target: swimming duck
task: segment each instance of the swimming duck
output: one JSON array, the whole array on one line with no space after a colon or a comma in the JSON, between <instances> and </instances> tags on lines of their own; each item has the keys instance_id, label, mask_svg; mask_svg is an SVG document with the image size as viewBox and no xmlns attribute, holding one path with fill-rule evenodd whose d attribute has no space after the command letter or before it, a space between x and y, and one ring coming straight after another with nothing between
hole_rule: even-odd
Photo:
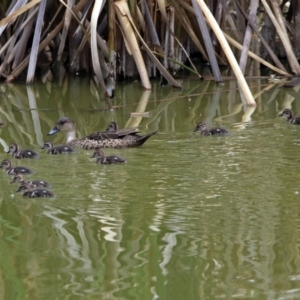
<instances>
[{"instance_id":1,"label":"swimming duck","mask_svg":"<svg viewBox=\"0 0 300 300\"><path fill-rule=\"evenodd\" d=\"M111 133L110 134L108 130L105 137L101 132L100 138L96 139L97 133L92 134L88 137L79 139L76 138L76 126L70 118L66 117L61 117L57 122L55 126L47 135L52 135L60 131L66 131L66 145L73 147L77 147L89 150L89 149L110 148L116 148L135 147L143 145L146 141L149 138L157 132L150 133L144 136L137 135L136 133L132 134L128 134L124 136L117 133Z\"/></svg>"},{"instance_id":2,"label":"swimming duck","mask_svg":"<svg viewBox=\"0 0 300 300\"><path fill-rule=\"evenodd\" d=\"M97 149L91 157L92 158L96 158L96 163L107 164L123 163L127 161L123 158L118 156L111 155L113 156L105 156L104 152L102 150L98 149Z\"/></svg>"},{"instance_id":3,"label":"swimming duck","mask_svg":"<svg viewBox=\"0 0 300 300\"><path fill-rule=\"evenodd\" d=\"M24 174L33 174L33 170L32 172L29 168L21 166L16 167L12 167L12 166L11 162L7 159L3 160L0 166L0 168L3 168L6 174L11 175Z\"/></svg>"},{"instance_id":4,"label":"swimming duck","mask_svg":"<svg viewBox=\"0 0 300 300\"><path fill-rule=\"evenodd\" d=\"M201 135L205 136L218 135L229 135L229 133L226 129L222 128L216 128L208 129L207 124L204 122L200 122L200 124L199 122L193 132L200 131Z\"/></svg>"},{"instance_id":5,"label":"swimming duck","mask_svg":"<svg viewBox=\"0 0 300 300\"><path fill-rule=\"evenodd\" d=\"M12 183L16 182L16 181L20 183L20 187L22 185L29 185L31 189L32 188L42 188L51 187L51 186L48 182L43 180L39 180L25 181L25 180L22 174L18 174L16 175L15 175L11 182Z\"/></svg>"},{"instance_id":6,"label":"swimming duck","mask_svg":"<svg viewBox=\"0 0 300 300\"><path fill-rule=\"evenodd\" d=\"M114 131L118 130L118 126L116 122L114 121L112 121L112 123L111 121L106 129L106 131Z\"/></svg>"},{"instance_id":7,"label":"swimming duck","mask_svg":"<svg viewBox=\"0 0 300 300\"><path fill-rule=\"evenodd\" d=\"M40 148L42 149L46 149L48 154L53 154L55 155L65 153L74 153L75 151L74 149L69 146L65 145L58 146L54 147L53 143L48 141L44 143L43 147Z\"/></svg>"},{"instance_id":8,"label":"swimming duck","mask_svg":"<svg viewBox=\"0 0 300 300\"><path fill-rule=\"evenodd\" d=\"M113 139L122 138L128 135L137 135L138 131L138 127L134 127L126 129L118 129L118 126L116 122L112 121L113 122L110 122L108 126L104 132L95 132L87 136L88 139L94 140Z\"/></svg>"},{"instance_id":9,"label":"swimming duck","mask_svg":"<svg viewBox=\"0 0 300 300\"><path fill-rule=\"evenodd\" d=\"M39 156L35 151L31 150L20 150L18 144L14 143L9 146L9 151L8 149L7 153L11 153L12 157L19 159L24 158L30 158L34 159L39 157Z\"/></svg>"},{"instance_id":10,"label":"swimming duck","mask_svg":"<svg viewBox=\"0 0 300 300\"><path fill-rule=\"evenodd\" d=\"M279 116L281 116L286 117L287 121L292 124L296 124L299 125L300 123L300 116L293 117L293 113L291 109L284 109L282 113L279 114Z\"/></svg>"},{"instance_id":11,"label":"swimming duck","mask_svg":"<svg viewBox=\"0 0 300 300\"><path fill-rule=\"evenodd\" d=\"M23 197L36 198L41 198L39 197L46 198L50 198L55 197L54 193L46 189L38 188L40 189L33 189L27 184L23 184L25 185L20 185L19 189L15 192L18 192L23 191Z\"/></svg>"}]
</instances>

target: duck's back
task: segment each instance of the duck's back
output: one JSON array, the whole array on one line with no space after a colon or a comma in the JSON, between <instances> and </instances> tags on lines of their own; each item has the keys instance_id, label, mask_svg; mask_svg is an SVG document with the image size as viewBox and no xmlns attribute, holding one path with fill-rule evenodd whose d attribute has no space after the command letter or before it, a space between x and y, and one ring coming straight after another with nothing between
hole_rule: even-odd
<instances>
[{"instance_id":1,"label":"duck's back","mask_svg":"<svg viewBox=\"0 0 300 300\"><path fill-rule=\"evenodd\" d=\"M109 148L120 148L135 147L140 146L146 142L146 140L156 133L157 132L155 132L142 136L136 134L132 135L127 135L122 138L110 139L106 139L98 140L86 138L79 139L75 139L66 144L72 147L76 147L88 150L94 149Z\"/></svg>"},{"instance_id":2,"label":"duck's back","mask_svg":"<svg viewBox=\"0 0 300 300\"><path fill-rule=\"evenodd\" d=\"M50 198L54 197L54 193L48 190L44 189L34 189L36 190L27 191L23 193L24 198L25 197L34 198Z\"/></svg>"},{"instance_id":3,"label":"duck's back","mask_svg":"<svg viewBox=\"0 0 300 300\"><path fill-rule=\"evenodd\" d=\"M208 131L210 134L211 135L229 135L229 132L224 128L211 128L213 129L209 129Z\"/></svg>"}]
</instances>

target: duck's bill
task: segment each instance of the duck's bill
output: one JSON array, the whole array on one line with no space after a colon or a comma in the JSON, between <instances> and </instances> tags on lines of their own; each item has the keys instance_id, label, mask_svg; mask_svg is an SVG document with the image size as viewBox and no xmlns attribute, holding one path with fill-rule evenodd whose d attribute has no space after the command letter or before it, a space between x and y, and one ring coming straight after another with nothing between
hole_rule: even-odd
<instances>
[{"instance_id":1,"label":"duck's bill","mask_svg":"<svg viewBox=\"0 0 300 300\"><path fill-rule=\"evenodd\" d=\"M277 116L283 116L283 113L281 113Z\"/></svg>"},{"instance_id":2,"label":"duck's bill","mask_svg":"<svg viewBox=\"0 0 300 300\"><path fill-rule=\"evenodd\" d=\"M47 135L51 135L55 134L60 131L57 127L56 125Z\"/></svg>"},{"instance_id":3,"label":"duck's bill","mask_svg":"<svg viewBox=\"0 0 300 300\"><path fill-rule=\"evenodd\" d=\"M10 152L10 150L6 151L7 154L11 153Z\"/></svg>"},{"instance_id":4,"label":"duck's bill","mask_svg":"<svg viewBox=\"0 0 300 300\"><path fill-rule=\"evenodd\" d=\"M198 128L196 128L192 131L194 132L198 131Z\"/></svg>"},{"instance_id":5,"label":"duck's bill","mask_svg":"<svg viewBox=\"0 0 300 300\"><path fill-rule=\"evenodd\" d=\"M43 147L42 145L41 149L45 149L44 145ZM47 134L50 135L50 133Z\"/></svg>"}]
</instances>

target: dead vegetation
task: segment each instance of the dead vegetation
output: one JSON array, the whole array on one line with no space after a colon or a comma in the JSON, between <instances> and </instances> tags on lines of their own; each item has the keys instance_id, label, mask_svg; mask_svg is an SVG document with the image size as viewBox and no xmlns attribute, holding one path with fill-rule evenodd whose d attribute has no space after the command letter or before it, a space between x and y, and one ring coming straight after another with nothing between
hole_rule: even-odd
<instances>
[{"instance_id":1,"label":"dead vegetation","mask_svg":"<svg viewBox=\"0 0 300 300\"><path fill-rule=\"evenodd\" d=\"M234 73L249 105L256 105L244 77L248 66L255 60L280 76L300 76L300 67L298 61L300 54L300 35L296 29L299 24L299 1L284 1L280 4L273 0L221 0L215 1L193 0L96 0L66 0L33 0L29 2L25 0L3 1L0 6L0 78L7 82L17 79L31 83L38 78L44 82L55 80L62 82L67 73L78 74L92 74L96 84L101 87L106 98L113 97L116 81L126 78L139 78L144 89L151 89L150 78L161 77L173 87L180 88L180 84L176 79L179 70L186 70L202 78L192 61L191 56L197 54L203 61L209 62L215 82L223 82L219 66L228 66ZM280 60L283 52L289 66L284 66ZM260 45L254 48L255 43Z\"/></svg>"}]
</instances>

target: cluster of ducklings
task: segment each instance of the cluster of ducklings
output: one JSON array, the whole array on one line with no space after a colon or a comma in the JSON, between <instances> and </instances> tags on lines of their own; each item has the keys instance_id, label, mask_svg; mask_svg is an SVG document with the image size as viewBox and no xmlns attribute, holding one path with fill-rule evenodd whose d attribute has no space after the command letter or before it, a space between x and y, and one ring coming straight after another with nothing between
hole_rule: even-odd
<instances>
[{"instance_id":1,"label":"cluster of ducklings","mask_svg":"<svg viewBox=\"0 0 300 300\"><path fill-rule=\"evenodd\" d=\"M24 175L32 175L34 172L27 167L21 166L13 167L11 161L5 158L1 163L0 168L3 168L6 174L14 176L10 183L18 182L19 186L16 192L23 192L24 197L34 198L43 197L47 198L51 198L55 196L53 192L47 189L51 188L51 184L44 180L25 180ZM8 154L10 153L13 158L20 159L27 158L32 159L36 159L40 157L35 151L31 150L21 150L18 145L15 143L9 146ZM116 156L105 156L103 150L97 149L90 158L96 158L96 163L106 164L121 163L125 162L126 160L120 157ZM46 149L48 154L56 155L66 153L75 153L76 151L71 147L67 145L63 145L54 147L53 143L48 141L44 143L43 147L40 149Z\"/></svg>"},{"instance_id":2,"label":"cluster of ducklings","mask_svg":"<svg viewBox=\"0 0 300 300\"><path fill-rule=\"evenodd\" d=\"M150 137L157 132L154 132L143 136L138 134L138 127L126 129L118 129L116 122L111 122L106 130L101 132L95 132L84 138L80 139L76 139L76 127L72 120L64 116L58 120L54 128L47 135L51 135L61 131L65 131L67 139L65 145L55 147L52 142L45 142L42 149L46 149L48 154L56 155L66 153L75 153L74 147L85 149L96 149L91 158L96 158L96 163L109 164L123 163L127 160L116 155L106 156L100 148L114 148L135 147L140 146ZM12 168L12 164L7 158L1 162L0 168L3 168L6 174L14 176L11 183L18 182L20 184L17 192L23 191L23 196L32 198L41 197L54 197L54 193L48 190L51 186L48 182L41 180L26 181L23 175L29 175L33 173L29 168L20 166ZM224 128L214 128L208 129L206 122L199 122L193 132L199 131L202 136L212 136L229 135L229 132ZM12 157L17 159L26 158L38 158L39 156L34 150L21 150L17 144L11 144L7 153L11 153ZM293 124L300 124L300 117L294 117L291 109L285 109L279 116L285 116L287 121Z\"/></svg>"},{"instance_id":3,"label":"cluster of ducklings","mask_svg":"<svg viewBox=\"0 0 300 300\"><path fill-rule=\"evenodd\" d=\"M34 172L27 167L21 166L13 167L11 161L5 158L1 163L0 168L3 168L6 174L14 176L10 183L19 182L19 187L15 192L23 192L24 197L34 198L43 197L48 198L55 197L54 193L48 189L51 188L51 184L44 180L25 180L24 176L33 174ZM114 164L127 162L124 158L114 155L106 156L100 148L94 146L95 150L91 158L96 158L96 163L105 164ZM14 143L9 146L7 153L10 153L13 158L18 159L28 158L31 159L35 159L39 158L39 154L32 150L21 150L18 144ZM57 155L67 153L76 153L75 149L67 144L55 147L53 143L49 141L46 141L41 149L46 149L48 154ZM109 133L110 138L118 131L118 134L129 134L128 130L118 130L115 122L111 122L105 132L95 132L89 136L94 136L102 134L106 135ZM53 133L49 133L50 136Z\"/></svg>"}]
</instances>

